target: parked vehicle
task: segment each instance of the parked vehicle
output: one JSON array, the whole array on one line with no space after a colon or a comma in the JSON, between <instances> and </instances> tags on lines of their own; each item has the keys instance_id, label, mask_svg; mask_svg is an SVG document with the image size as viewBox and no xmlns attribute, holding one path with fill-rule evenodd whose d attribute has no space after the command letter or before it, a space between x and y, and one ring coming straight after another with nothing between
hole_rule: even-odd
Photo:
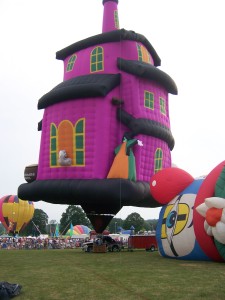
<instances>
[{"instance_id":1,"label":"parked vehicle","mask_svg":"<svg viewBox=\"0 0 225 300\"><path fill-rule=\"evenodd\" d=\"M89 234L90 235L90 239L93 240L95 240L96 239L98 235L95 230L91 230ZM104 230L102 233L103 236L106 236L107 234L107 236L111 233L107 230Z\"/></svg>"},{"instance_id":2,"label":"parked vehicle","mask_svg":"<svg viewBox=\"0 0 225 300\"><path fill-rule=\"evenodd\" d=\"M152 252L156 250L157 249L157 245L156 236L154 235L131 235L128 239L128 250L132 251L134 249L145 249L146 251L150 251Z\"/></svg>"},{"instance_id":3,"label":"parked vehicle","mask_svg":"<svg viewBox=\"0 0 225 300\"><path fill-rule=\"evenodd\" d=\"M93 250L94 242L96 245L100 245L105 244L107 249L107 251L114 252L122 251L121 250L122 246L120 242L118 242L109 236L107 235L105 236L100 237L102 238L97 238L96 240L83 243L82 248L83 251L88 252L92 252Z\"/></svg>"}]
</instances>

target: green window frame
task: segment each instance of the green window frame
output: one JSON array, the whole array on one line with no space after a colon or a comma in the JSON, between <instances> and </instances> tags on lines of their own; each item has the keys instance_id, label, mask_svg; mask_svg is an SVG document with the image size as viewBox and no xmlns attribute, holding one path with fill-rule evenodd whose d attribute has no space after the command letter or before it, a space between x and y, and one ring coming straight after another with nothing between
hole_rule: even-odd
<instances>
[{"instance_id":1,"label":"green window frame","mask_svg":"<svg viewBox=\"0 0 225 300\"><path fill-rule=\"evenodd\" d=\"M162 170L163 157L163 153L161 148L157 148L155 152L154 161L154 173L156 173L161 170Z\"/></svg>"},{"instance_id":2,"label":"green window frame","mask_svg":"<svg viewBox=\"0 0 225 300\"><path fill-rule=\"evenodd\" d=\"M58 154L57 146L58 138L57 128L55 124L53 123L51 123L50 128L50 166L57 166L58 164L57 158Z\"/></svg>"},{"instance_id":3,"label":"green window frame","mask_svg":"<svg viewBox=\"0 0 225 300\"><path fill-rule=\"evenodd\" d=\"M69 72L73 70L75 63L75 62L77 58L78 57L74 54L73 54L68 61L67 65L66 72Z\"/></svg>"},{"instance_id":4,"label":"green window frame","mask_svg":"<svg viewBox=\"0 0 225 300\"><path fill-rule=\"evenodd\" d=\"M164 115L166 115L166 105L165 98L164 100L161 96L159 99L160 103L160 112Z\"/></svg>"},{"instance_id":5,"label":"green window frame","mask_svg":"<svg viewBox=\"0 0 225 300\"><path fill-rule=\"evenodd\" d=\"M115 10L114 13L114 18L115 28L119 29L119 23L118 10Z\"/></svg>"},{"instance_id":6,"label":"green window frame","mask_svg":"<svg viewBox=\"0 0 225 300\"><path fill-rule=\"evenodd\" d=\"M74 155L75 165L78 166L84 166L85 164L85 119L83 118L77 121L74 127Z\"/></svg>"},{"instance_id":7,"label":"green window frame","mask_svg":"<svg viewBox=\"0 0 225 300\"><path fill-rule=\"evenodd\" d=\"M105 70L104 69L104 51L103 47L97 46L99 47L94 48L91 53L90 64L90 72L92 73Z\"/></svg>"},{"instance_id":8,"label":"green window frame","mask_svg":"<svg viewBox=\"0 0 225 300\"><path fill-rule=\"evenodd\" d=\"M148 108L152 110L154 110L154 94L151 92L145 90L144 93L144 105L147 109Z\"/></svg>"}]
</instances>

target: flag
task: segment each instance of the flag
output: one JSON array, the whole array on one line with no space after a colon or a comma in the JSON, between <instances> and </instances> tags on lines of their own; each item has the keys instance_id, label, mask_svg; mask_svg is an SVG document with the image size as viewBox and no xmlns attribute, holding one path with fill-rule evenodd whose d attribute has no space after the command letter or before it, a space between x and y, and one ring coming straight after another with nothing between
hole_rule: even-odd
<instances>
[{"instance_id":1,"label":"flag","mask_svg":"<svg viewBox=\"0 0 225 300\"><path fill-rule=\"evenodd\" d=\"M73 226L71 221L70 229L70 233L69 234L71 238L73 234Z\"/></svg>"},{"instance_id":2,"label":"flag","mask_svg":"<svg viewBox=\"0 0 225 300\"><path fill-rule=\"evenodd\" d=\"M55 230L55 237L59 237L59 227L57 223Z\"/></svg>"}]
</instances>

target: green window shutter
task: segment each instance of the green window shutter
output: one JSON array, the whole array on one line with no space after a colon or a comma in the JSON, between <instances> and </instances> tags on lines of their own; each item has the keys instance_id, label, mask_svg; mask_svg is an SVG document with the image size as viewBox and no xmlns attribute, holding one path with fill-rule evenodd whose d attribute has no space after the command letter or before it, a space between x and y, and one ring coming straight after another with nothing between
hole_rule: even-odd
<instances>
[{"instance_id":1,"label":"green window shutter","mask_svg":"<svg viewBox=\"0 0 225 300\"><path fill-rule=\"evenodd\" d=\"M146 48L143 45L137 44L136 43L137 47L138 55L138 59L139 61L151 64L154 63L151 60L150 54L149 53Z\"/></svg>"},{"instance_id":2,"label":"green window shutter","mask_svg":"<svg viewBox=\"0 0 225 300\"><path fill-rule=\"evenodd\" d=\"M56 126L53 124L51 124L51 137L56 136L57 132Z\"/></svg>"},{"instance_id":3,"label":"green window shutter","mask_svg":"<svg viewBox=\"0 0 225 300\"><path fill-rule=\"evenodd\" d=\"M162 165L163 157L162 149L158 148L157 148L155 152L154 167L154 173L156 173L160 170L162 169Z\"/></svg>"},{"instance_id":4,"label":"green window shutter","mask_svg":"<svg viewBox=\"0 0 225 300\"><path fill-rule=\"evenodd\" d=\"M75 140L76 144L76 148L79 149L83 149L83 136L79 135L77 136L76 137L76 142Z\"/></svg>"},{"instance_id":5,"label":"green window shutter","mask_svg":"<svg viewBox=\"0 0 225 300\"><path fill-rule=\"evenodd\" d=\"M50 166L57 166L57 128L55 124L53 122L50 127Z\"/></svg>"},{"instance_id":6,"label":"green window shutter","mask_svg":"<svg viewBox=\"0 0 225 300\"><path fill-rule=\"evenodd\" d=\"M141 61L142 61L142 54L141 47L138 43L137 45L138 55L138 60Z\"/></svg>"},{"instance_id":7,"label":"green window shutter","mask_svg":"<svg viewBox=\"0 0 225 300\"><path fill-rule=\"evenodd\" d=\"M85 156L85 119L79 119L75 125L75 129L74 127L75 133L74 141L75 143L75 165L78 166L84 166L85 164L84 158Z\"/></svg>"},{"instance_id":8,"label":"green window shutter","mask_svg":"<svg viewBox=\"0 0 225 300\"><path fill-rule=\"evenodd\" d=\"M119 21L118 12L116 9L114 12L114 18L115 28L119 29Z\"/></svg>"},{"instance_id":9,"label":"green window shutter","mask_svg":"<svg viewBox=\"0 0 225 300\"><path fill-rule=\"evenodd\" d=\"M165 101L161 96L160 99L160 112L165 115L166 115L166 112Z\"/></svg>"},{"instance_id":10,"label":"green window shutter","mask_svg":"<svg viewBox=\"0 0 225 300\"><path fill-rule=\"evenodd\" d=\"M79 121L76 126L76 133L83 133L84 131L84 120L83 119Z\"/></svg>"},{"instance_id":11,"label":"green window shutter","mask_svg":"<svg viewBox=\"0 0 225 300\"><path fill-rule=\"evenodd\" d=\"M55 153L51 153L51 166L57 166L57 154Z\"/></svg>"},{"instance_id":12,"label":"green window shutter","mask_svg":"<svg viewBox=\"0 0 225 300\"><path fill-rule=\"evenodd\" d=\"M83 151L76 151L76 161L77 165L84 165L84 155Z\"/></svg>"},{"instance_id":13,"label":"green window shutter","mask_svg":"<svg viewBox=\"0 0 225 300\"><path fill-rule=\"evenodd\" d=\"M56 151L57 150L56 147L56 138L51 138L51 151Z\"/></svg>"}]
</instances>

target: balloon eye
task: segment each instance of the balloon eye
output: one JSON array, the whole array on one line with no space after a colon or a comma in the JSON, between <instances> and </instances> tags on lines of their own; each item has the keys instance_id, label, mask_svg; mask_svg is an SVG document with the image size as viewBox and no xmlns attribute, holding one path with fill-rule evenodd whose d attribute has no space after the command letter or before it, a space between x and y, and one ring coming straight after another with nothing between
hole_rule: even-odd
<instances>
[{"instance_id":1,"label":"balloon eye","mask_svg":"<svg viewBox=\"0 0 225 300\"><path fill-rule=\"evenodd\" d=\"M166 220L166 225L168 228L172 228L174 225L177 218L177 212L175 211L171 211L173 212L170 212Z\"/></svg>"}]
</instances>

